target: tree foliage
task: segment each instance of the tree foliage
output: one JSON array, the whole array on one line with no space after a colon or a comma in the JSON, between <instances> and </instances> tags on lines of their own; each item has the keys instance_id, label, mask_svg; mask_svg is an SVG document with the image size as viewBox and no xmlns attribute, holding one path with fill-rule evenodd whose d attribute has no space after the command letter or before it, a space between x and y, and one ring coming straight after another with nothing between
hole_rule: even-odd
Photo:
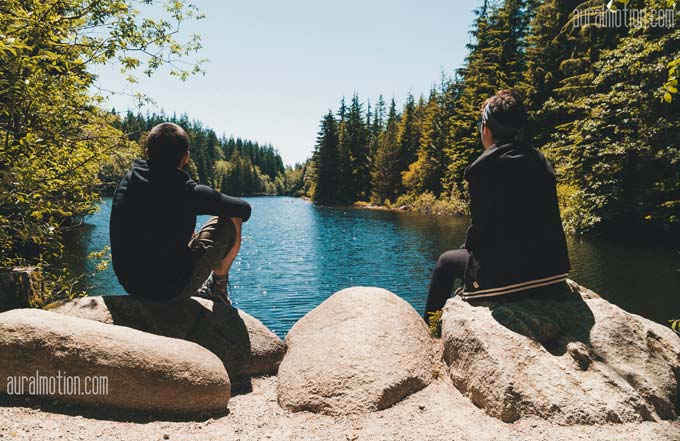
<instances>
[{"instance_id":1,"label":"tree foliage","mask_svg":"<svg viewBox=\"0 0 680 441\"><path fill-rule=\"evenodd\" d=\"M149 19L135 7L151 5L152 1L138 2L130 0L5 0L0 5L0 219L0 265L40 264L61 274L57 264L62 248L62 231L93 210L98 194L100 168L107 163L112 167L110 156L115 150L132 148L130 141L115 125L116 117L100 109L100 97L90 93L95 79L91 71L93 65L116 61L129 76L141 71L149 76L161 66L169 66L172 73L184 79L201 68L193 63L186 64L189 70L177 67L176 61L198 50L201 41L193 35L187 42L177 41L179 24L185 20L199 17L194 6L175 0L165 5L165 19Z\"/></svg>"},{"instance_id":2,"label":"tree foliage","mask_svg":"<svg viewBox=\"0 0 680 441\"><path fill-rule=\"evenodd\" d=\"M563 80L569 87L571 117L556 127L545 147L556 163L562 187L569 190L567 225L574 229L585 230L591 229L601 223L628 226L643 221L663 224L680 222L680 149L677 136L680 122L677 105L663 102L658 86L664 82L664 67L669 63L669 54L680 52L680 30L667 31L638 28L622 28L613 35L595 36L606 42L596 56L590 52L587 65ZM551 113L566 112L564 102L558 99L565 92L558 88L555 96L546 103L543 110ZM638 2L637 7L654 7L654 2Z\"/></svg>"},{"instance_id":3,"label":"tree foliage","mask_svg":"<svg viewBox=\"0 0 680 441\"><path fill-rule=\"evenodd\" d=\"M128 111L118 125L130 140L143 144L146 133L157 124L164 122L174 122L185 129L190 139L190 162L187 169L197 182L211 186L223 192L239 196L261 194L282 194L286 192L285 171L282 159L277 150L269 144L262 145L256 142L236 137L218 136L214 130L203 126L199 121L191 120L186 114L169 116L163 113L142 115ZM111 179L106 179L114 188L122 173L119 169L114 173L110 173ZM129 166L129 160L124 166L123 171Z\"/></svg>"},{"instance_id":4,"label":"tree foliage","mask_svg":"<svg viewBox=\"0 0 680 441\"><path fill-rule=\"evenodd\" d=\"M514 88L523 93L531 114L526 138L553 160L558 176L558 188L564 224L573 231L645 227L662 231L677 230L680 226L680 139L677 135L680 121L677 93L680 64L680 30L675 26L653 24L664 8L679 6L670 0L632 0L619 3L575 0L504 0L482 1L475 14L465 65L440 81L426 99L408 96L402 109L385 119L379 103L368 117L363 130L369 133L366 149L352 149L367 152L370 166L372 202L405 205L419 211L460 213L467 202L463 171L481 151L478 129L481 103L499 89ZM350 171L340 173L337 203L357 201L362 196L344 183L355 170L349 152L339 146L339 165L348 164ZM346 139L348 112L343 100L338 113L340 139ZM646 22L635 23L628 14L629 9L647 10ZM623 26L605 26L594 21L619 19ZM576 25L577 14L588 14L591 23ZM324 180L323 170L308 179ZM391 121L398 121L396 133ZM401 173L401 183L394 177Z\"/></svg>"},{"instance_id":5,"label":"tree foliage","mask_svg":"<svg viewBox=\"0 0 680 441\"><path fill-rule=\"evenodd\" d=\"M315 201L320 204L335 203L339 198L340 163L339 148L339 142L338 123L330 110L322 121L320 127L313 159L317 173L317 178L313 193Z\"/></svg>"},{"instance_id":6,"label":"tree foliage","mask_svg":"<svg viewBox=\"0 0 680 441\"><path fill-rule=\"evenodd\" d=\"M387 119L385 130L378 134L378 137L372 173L371 173L373 193L371 199L376 202L382 203L386 200L395 201L401 186L401 174L400 163L403 158L399 141L399 122L396 107L396 103L392 99Z\"/></svg>"}]
</instances>

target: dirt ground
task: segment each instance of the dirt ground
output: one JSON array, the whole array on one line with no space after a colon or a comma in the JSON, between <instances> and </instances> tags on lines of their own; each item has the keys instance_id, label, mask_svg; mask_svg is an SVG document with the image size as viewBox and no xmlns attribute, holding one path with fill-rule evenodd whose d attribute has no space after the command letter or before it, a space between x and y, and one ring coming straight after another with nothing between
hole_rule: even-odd
<instances>
[{"instance_id":1,"label":"dirt ground","mask_svg":"<svg viewBox=\"0 0 680 441\"><path fill-rule=\"evenodd\" d=\"M292 413L279 407L276 398L276 377L265 377L252 380L252 391L233 396L229 404L228 415L196 421L171 421L150 417L134 417L125 413L105 412L88 412L69 406L33 403L23 399L3 399L0 403L0 440L118 440L123 441L146 440L343 440L476 440L632 440L659 441L680 440L680 421L647 422L638 424L613 424L601 426L557 426L538 419L523 419L512 424L507 424L487 415L475 406L454 387L448 377L438 379L429 386L392 407L382 411L349 417L334 417L304 412Z\"/></svg>"}]
</instances>

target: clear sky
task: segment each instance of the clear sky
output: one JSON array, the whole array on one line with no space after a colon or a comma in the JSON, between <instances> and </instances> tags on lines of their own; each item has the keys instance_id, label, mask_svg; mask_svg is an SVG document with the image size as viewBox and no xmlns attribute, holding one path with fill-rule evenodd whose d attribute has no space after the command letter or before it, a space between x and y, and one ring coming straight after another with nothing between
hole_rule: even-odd
<instances>
[{"instance_id":1,"label":"clear sky","mask_svg":"<svg viewBox=\"0 0 680 441\"><path fill-rule=\"evenodd\" d=\"M195 76L184 82L160 72L150 79L140 78L139 89L155 100L157 104L144 110L185 113L221 134L232 135L274 145L288 164L302 161L311 155L321 117L331 108L336 109L341 96L350 97L356 91L362 100L370 98L373 103L381 92L387 101L394 96L399 105L410 90L414 95L427 94L433 84L438 83L442 72L449 74L463 64L476 0L405 0L282 1L195 0L206 19L183 26L182 32L201 34L203 47L197 58L208 58L205 76ZM123 91L126 83L115 66L97 68L101 88ZM132 99L124 95L109 97L109 105L120 111L134 107Z\"/></svg>"}]
</instances>

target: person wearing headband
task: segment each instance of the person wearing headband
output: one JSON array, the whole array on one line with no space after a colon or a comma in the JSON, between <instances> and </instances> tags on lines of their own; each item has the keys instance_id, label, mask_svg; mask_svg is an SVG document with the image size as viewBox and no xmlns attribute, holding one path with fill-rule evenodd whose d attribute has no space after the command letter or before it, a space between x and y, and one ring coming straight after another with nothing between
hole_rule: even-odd
<instances>
[{"instance_id":1,"label":"person wearing headband","mask_svg":"<svg viewBox=\"0 0 680 441\"><path fill-rule=\"evenodd\" d=\"M425 312L426 322L429 314L442 309L452 292L456 280L462 280L462 287L455 292L467 300L488 299L510 295L514 297L544 293L563 288L570 266L565 237L559 211L554 170L542 153L529 145L523 137L529 115L518 93L511 90L502 90L486 100L480 108L481 120L478 127L484 152L465 169L465 176L469 191L471 222L464 245L459 249L444 252L439 258L433 272Z\"/></svg>"}]
</instances>

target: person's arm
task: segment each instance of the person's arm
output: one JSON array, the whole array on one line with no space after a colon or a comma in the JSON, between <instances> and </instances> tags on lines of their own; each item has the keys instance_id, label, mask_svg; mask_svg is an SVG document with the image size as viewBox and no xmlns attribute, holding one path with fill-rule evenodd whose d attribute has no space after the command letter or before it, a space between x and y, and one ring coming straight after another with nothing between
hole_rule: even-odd
<instances>
[{"instance_id":1,"label":"person's arm","mask_svg":"<svg viewBox=\"0 0 680 441\"><path fill-rule=\"evenodd\" d=\"M203 185L195 185L193 189L196 214L201 215L210 215L231 218L238 218L245 222L250 218L251 212L251 207L245 200L223 194L210 187Z\"/></svg>"}]
</instances>

